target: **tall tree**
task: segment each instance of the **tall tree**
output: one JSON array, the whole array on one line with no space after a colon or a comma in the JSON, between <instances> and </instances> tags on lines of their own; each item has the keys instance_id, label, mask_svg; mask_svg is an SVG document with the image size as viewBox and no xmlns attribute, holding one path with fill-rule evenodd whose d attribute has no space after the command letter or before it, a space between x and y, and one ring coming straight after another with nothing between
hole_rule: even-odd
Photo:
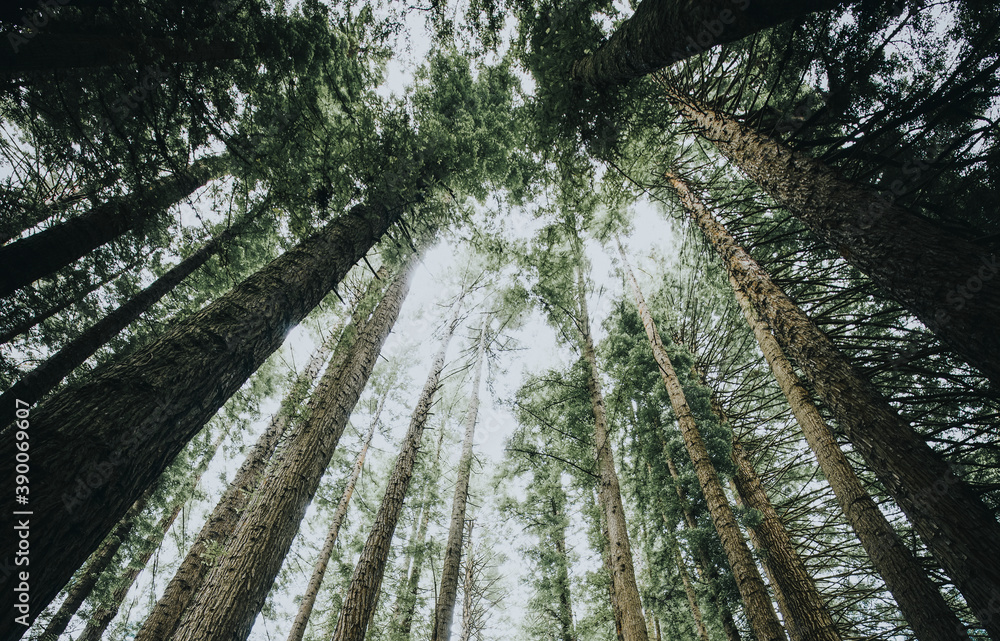
<instances>
[{"instance_id":1,"label":"tall tree","mask_svg":"<svg viewBox=\"0 0 1000 641\"><path fill-rule=\"evenodd\" d=\"M786 637L773 609L765 586L737 524L714 466L702 439L680 382L660 339L638 284L633 275L623 248L618 246L648 338L681 430L687 450L694 466L714 523L733 569L748 618L758 638L773 641L783 641Z\"/></svg>"},{"instance_id":2,"label":"tall tree","mask_svg":"<svg viewBox=\"0 0 1000 641\"><path fill-rule=\"evenodd\" d=\"M992 612L995 594L1000 581L1000 562L986 551L1000 546L1000 526L979 497L923 439L892 408L876 388L840 353L828 338L769 277L706 208L682 179L672 173L669 182L723 261L735 287L743 292L763 321L769 325L780 348L792 356L860 454L910 520L932 553L954 582L991 636L1000 638L1000 621ZM975 569L969 562L976 558Z\"/></svg>"},{"instance_id":3,"label":"tall tree","mask_svg":"<svg viewBox=\"0 0 1000 641\"><path fill-rule=\"evenodd\" d=\"M408 430L405 435L382 502L350 581L333 636L333 641L363 641L378 599L392 539L412 477L414 465L424 430L445 363L447 347L460 319L459 312L465 293L464 288L446 325L441 346L432 363L431 369L413 412Z\"/></svg>"},{"instance_id":4,"label":"tall tree","mask_svg":"<svg viewBox=\"0 0 1000 641\"><path fill-rule=\"evenodd\" d=\"M465 431L461 455L458 466L452 513L444 560L442 567L439 594L436 604L433 627L431 637L432 641L450 641L452 620L457 597L465 518L473 459L473 447L479 404L479 391L486 341L486 335L489 319L488 314L483 320L476 353L468 407L465 418Z\"/></svg>"}]
</instances>

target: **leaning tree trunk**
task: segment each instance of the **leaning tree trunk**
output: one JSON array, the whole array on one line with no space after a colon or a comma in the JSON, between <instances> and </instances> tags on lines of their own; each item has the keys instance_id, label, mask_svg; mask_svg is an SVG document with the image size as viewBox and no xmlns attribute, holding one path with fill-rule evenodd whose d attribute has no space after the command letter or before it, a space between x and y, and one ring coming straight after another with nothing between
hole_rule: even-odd
<instances>
[{"instance_id":1,"label":"leaning tree trunk","mask_svg":"<svg viewBox=\"0 0 1000 641\"><path fill-rule=\"evenodd\" d=\"M15 419L14 406L15 399L33 405L53 390L68 374L81 365L98 350L170 292L189 275L202 266L221 249L223 245L240 230L237 226L224 231L164 274L146 288L83 332L27 374L0 396L0 430Z\"/></svg>"},{"instance_id":2,"label":"leaning tree trunk","mask_svg":"<svg viewBox=\"0 0 1000 641\"><path fill-rule=\"evenodd\" d=\"M288 636L288 641L301 641L325 575L327 567L337 541L340 527L346 517L356 483L362 472L366 455L375 431L385 401L384 397L379 404L347 482L323 546L318 557L301 603Z\"/></svg>"},{"instance_id":3,"label":"leaning tree trunk","mask_svg":"<svg viewBox=\"0 0 1000 641\"><path fill-rule=\"evenodd\" d=\"M632 284L638 310L677 419L686 448L694 466L705 500L729 561L751 625L760 641L784 641L786 637L774 611L765 586L751 554L742 536L722 486L697 427L694 417L688 405L679 380L660 339L651 315L629 265L624 250L619 246L626 272Z\"/></svg>"},{"instance_id":4,"label":"leaning tree trunk","mask_svg":"<svg viewBox=\"0 0 1000 641\"><path fill-rule=\"evenodd\" d=\"M385 340L395 322L408 290L410 276L417 257L414 253L389 286L370 319L366 320L370 306L369 300L361 304L309 402L305 414L293 429L275 464L271 466L230 537L224 554L209 572L183 617L172 639L176 641L199 641L206 638L242 640L247 638L278 573L354 408L367 383Z\"/></svg>"},{"instance_id":5,"label":"leaning tree trunk","mask_svg":"<svg viewBox=\"0 0 1000 641\"><path fill-rule=\"evenodd\" d=\"M331 332L328 338L315 350L303 371L295 380L278 409L244 461L206 521L190 549L135 637L135 641L159 641L171 637L211 567L208 553L211 548L225 545L247 505L262 480L266 467L282 436L298 416L300 406L305 404L309 392L327 359L339 334Z\"/></svg>"},{"instance_id":6,"label":"leaning tree trunk","mask_svg":"<svg viewBox=\"0 0 1000 641\"><path fill-rule=\"evenodd\" d=\"M996 253L898 205L878 191L847 180L822 163L744 125L731 116L696 103L664 82L667 97L689 122L756 183L851 264L870 277L874 284L912 313L961 358L982 372L996 385L1000 385L1000 277ZM897 180L893 193L911 188Z\"/></svg>"},{"instance_id":7,"label":"leaning tree trunk","mask_svg":"<svg viewBox=\"0 0 1000 641\"><path fill-rule=\"evenodd\" d=\"M905 618L920 641L961 641L969 638L963 625L924 570L922 566L879 509L859 480L822 415L768 328L754 311L746 294L736 281L730 277L737 300L745 317L750 325L777 381L783 392L845 516L881 577L892 594Z\"/></svg>"},{"instance_id":8,"label":"leaning tree trunk","mask_svg":"<svg viewBox=\"0 0 1000 641\"><path fill-rule=\"evenodd\" d=\"M744 504L756 510L761 516L760 523L753 529L753 534L761 545L764 558L775 583L782 596L786 613L785 625L793 641L840 641L841 637L826 606L804 564L796 551L780 517L771 502L755 469L748 459L739 443L733 443L732 456L735 466L735 473L732 479L738 494Z\"/></svg>"},{"instance_id":9,"label":"leaning tree trunk","mask_svg":"<svg viewBox=\"0 0 1000 641\"><path fill-rule=\"evenodd\" d=\"M446 327L441 347L434 359L431 369L411 418L410 424L388 483L384 497L354 571L343 602L332 641L363 641L370 621L376 607L393 535L410 483L421 440L445 363L447 348L459 320L460 298Z\"/></svg>"},{"instance_id":10,"label":"leaning tree trunk","mask_svg":"<svg viewBox=\"0 0 1000 641\"><path fill-rule=\"evenodd\" d=\"M450 641L452 620L456 602L463 541L463 533L473 459L473 445L479 405L479 390L484 356L486 332L488 321L488 315L481 328L468 409L465 418L465 431L462 451L458 467L451 519L441 574L441 579L431 637L431 641Z\"/></svg>"},{"instance_id":11,"label":"leaning tree trunk","mask_svg":"<svg viewBox=\"0 0 1000 641\"><path fill-rule=\"evenodd\" d=\"M57 641L85 600L90 596L100 577L110 565L112 560L132 530L139 515L144 509L152 491L147 491L131 508L122 520L80 571L80 575L69 587L66 597L39 637L39 641Z\"/></svg>"},{"instance_id":12,"label":"leaning tree trunk","mask_svg":"<svg viewBox=\"0 0 1000 641\"><path fill-rule=\"evenodd\" d=\"M693 56L718 45L739 40L765 29L814 12L838 7L847 0L807 0L796 2L785 0L700 0L696 2L682 2L678 0L642 0L631 17L621 24L610 38L593 53L578 60L572 65L572 80L598 88L624 83Z\"/></svg>"},{"instance_id":13,"label":"leaning tree trunk","mask_svg":"<svg viewBox=\"0 0 1000 641\"><path fill-rule=\"evenodd\" d=\"M128 195L115 198L82 214L0 248L0 297L7 296L38 279L51 274L84 256L93 250L133 230L140 229L161 215L174 205L210 181L224 174L229 162L225 155L202 158L178 173L159 179L149 188Z\"/></svg>"},{"instance_id":14,"label":"leaning tree trunk","mask_svg":"<svg viewBox=\"0 0 1000 641\"><path fill-rule=\"evenodd\" d=\"M577 325L582 340L584 357L588 364L588 390L595 419L595 453L599 482L599 504L604 515L607 534L607 563L611 580L612 604L619 636L624 641L648 641L648 633L638 590L619 483L615 467L614 456L608 431L603 394L589 322L589 314L586 301L586 288L582 267L579 260L576 269L576 280L579 314Z\"/></svg>"},{"instance_id":15,"label":"leaning tree trunk","mask_svg":"<svg viewBox=\"0 0 1000 641\"><path fill-rule=\"evenodd\" d=\"M29 621L48 604L138 498L156 480L184 446L284 340L288 331L316 306L401 215L404 203L386 203L359 204L198 312L178 322L156 341L126 356L84 382L56 393L31 413L32 446L31 492L32 562L37 564L31 582L33 609ZM0 577L0 611L13 611L15 576ZM18 545L15 531L5 530L3 536L3 558L12 558ZM0 477L13 478L14 457L0 459ZM14 435L12 429L0 437L3 452L14 451ZM11 633L15 624L11 618L0 621L0 638Z\"/></svg>"},{"instance_id":16,"label":"leaning tree trunk","mask_svg":"<svg viewBox=\"0 0 1000 641\"><path fill-rule=\"evenodd\" d=\"M873 385L856 370L832 342L786 294L772 282L766 272L740 247L682 180L671 174L668 178L684 204L722 258L732 281L746 295L764 323L768 323L779 346L792 356L855 447L909 519L929 549L948 574L990 636L1000 640L1000 618L997 614L997 596L1000 592L1000 557L992 552L1000 548L1000 526L974 490L953 472L950 465L913 430L893 409Z\"/></svg>"},{"instance_id":17,"label":"leaning tree trunk","mask_svg":"<svg viewBox=\"0 0 1000 641\"><path fill-rule=\"evenodd\" d=\"M673 549L675 561L679 572L695 625L698 638L702 641L709 641L709 638L695 590L682 555L679 544L676 538L671 534L671 539L670 543Z\"/></svg>"}]
</instances>

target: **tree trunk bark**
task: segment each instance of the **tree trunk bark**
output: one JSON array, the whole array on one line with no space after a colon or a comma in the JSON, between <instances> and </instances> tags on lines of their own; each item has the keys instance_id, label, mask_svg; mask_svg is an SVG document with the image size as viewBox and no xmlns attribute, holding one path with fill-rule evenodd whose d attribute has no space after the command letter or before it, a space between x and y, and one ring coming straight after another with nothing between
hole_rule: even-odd
<instances>
[{"instance_id":1,"label":"tree trunk bark","mask_svg":"<svg viewBox=\"0 0 1000 641\"><path fill-rule=\"evenodd\" d=\"M326 361L336 338L336 332L332 333L312 355L304 370L296 379L278 410L272 417L268 426L259 438L203 526L193 544L160 598L135 636L135 641L160 641L171 637L211 567L208 555L211 547L224 544L230 536L251 497L259 485L267 465L284 433L297 416L299 406L304 403L315 380Z\"/></svg>"},{"instance_id":2,"label":"tree trunk bark","mask_svg":"<svg viewBox=\"0 0 1000 641\"><path fill-rule=\"evenodd\" d=\"M287 444L270 468L227 542L225 552L206 577L202 586L184 615L173 637L173 641L200 641L207 638L242 640L247 638L278 573L354 408L366 385L385 341L395 322L409 287L410 276L417 257L413 254L389 286L369 320L370 301L361 303L308 403L305 414L292 429Z\"/></svg>"},{"instance_id":3,"label":"tree trunk bark","mask_svg":"<svg viewBox=\"0 0 1000 641\"><path fill-rule=\"evenodd\" d=\"M874 284L913 314L961 358L979 370L996 385L1000 385L1000 287L998 256L993 252L893 203L894 199L912 188L901 180L894 181L890 192L882 193L846 180L826 165L749 128L728 115L692 101L663 82L667 97L689 122L693 125L742 171L851 264L870 277ZM920 168L910 168L911 181L918 179Z\"/></svg>"},{"instance_id":4,"label":"tree trunk bark","mask_svg":"<svg viewBox=\"0 0 1000 641\"><path fill-rule=\"evenodd\" d=\"M675 559L695 625L698 638L702 641L709 641L709 638L695 590L686 567L678 542L675 537L671 536L674 555Z\"/></svg>"},{"instance_id":5,"label":"tree trunk bark","mask_svg":"<svg viewBox=\"0 0 1000 641\"><path fill-rule=\"evenodd\" d=\"M785 641L786 637L774 611L765 586L751 554L743 538L687 402L679 380L659 337L651 315L629 265L624 250L619 246L626 272L632 284L637 306L674 410L685 445L693 464L714 524L728 558L751 625L760 641Z\"/></svg>"},{"instance_id":6,"label":"tree trunk bark","mask_svg":"<svg viewBox=\"0 0 1000 641\"><path fill-rule=\"evenodd\" d=\"M33 405L47 395L68 375L93 355L96 351L168 294L185 278L203 265L222 248L221 247L240 231L235 227L226 230L161 276L153 283L72 340L26 375L0 396L0 430L10 424L15 418L14 406L16 398Z\"/></svg>"},{"instance_id":7,"label":"tree trunk bark","mask_svg":"<svg viewBox=\"0 0 1000 641\"><path fill-rule=\"evenodd\" d=\"M155 481L184 446L284 340L288 330L304 318L402 214L404 204L384 205L359 204L197 313L177 323L160 338L99 372L87 381L56 393L31 412L31 473L32 581L32 620L85 561L139 496ZM0 610L13 611L15 575L0 577ZM18 542L15 531L2 532L3 558L13 561ZM14 457L0 458L0 477L14 477ZM0 436L3 451L14 451L14 430ZM10 633L15 624L11 618L0 621L0 637Z\"/></svg>"},{"instance_id":8,"label":"tree trunk bark","mask_svg":"<svg viewBox=\"0 0 1000 641\"><path fill-rule=\"evenodd\" d=\"M81 570L80 575L70 586L66 597L57 612L48 623L40 636L38 641L57 641L81 606L90 595L100 577L110 565L112 560L134 527L136 518L144 509L151 492L147 491L132 507Z\"/></svg>"},{"instance_id":9,"label":"tree trunk bark","mask_svg":"<svg viewBox=\"0 0 1000 641\"><path fill-rule=\"evenodd\" d=\"M782 595L786 611L785 626L793 641L840 641L841 637L826 606L789 537L779 515L772 505L756 472L739 443L733 443L732 457L735 464L735 473L732 480L738 495L746 505L760 513L762 522L752 532L760 544L760 550L775 584Z\"/></svg>"},{"instance_id":10,"label":"tree trunk bark","mask_svg":"<svg viewBox=\"0 0 1000 641\"><path fill-rule=\"evenodd\" d=\"M96 249L130 231L141 228L163 214L172 206L212 180L224 175L229 159L223 155L201 158L179 173L158 179L148 190L113 199L82 214L0 248L0 297L5 297L41 278L52 274Z\"/></svg>"},{"instance_id":11,"label":"tree trunk bark","mask_svg":"<svg viewBox=\"0 0 1000 641\"><path fill-rule=\"evenodd\" d=\"M792 356L853 444L913 524L917 532L956 585L991 637L1000 639L1000 619L997 602L1000 591L1000 559L991 551L1000 549L1000 527L974 491L952 471L950 465L923 440L894 410L869 381L859 374L822 331L772 282L766 273L730 235L679 177L668 175L672 186L723 260L734 285L746 296L763 322L769 326L779 346Z\"/></svg>"},{"instance_id":12,"label":"tree trunk bark","mask_svg":"<svg viewBox=\"0 0 1000 641\"><path fill-rule=\"evenodd\" d=\"M593 53L578 60L572 66L571 79L595 88L603 88L624 83L693 56L718 45L739 40L762 30L817 11L831 9L843 4L845 0L806 0L802 2L783 0L702 0L696 2L682 2L678 0L642 0L631 17L619 26L610 38Z\"/></svg>"},{"instance_id":13,"label":"tree trunk bark","mask_svg":"<svg viewBox=\"0 0 1000 641\"><path fill-rule=\"evenodd\" d=\"M447 348L459 319L458 314L461 304L460 298L446 327L441 347L434 360L431 369L411 418L408 430L403 440L400 453L388 482L386 492L354 571L339 616L332 641L363 641L368 626L376 606L393 535L412 476L414 463L419 449L421 439L435 394L440 384L440 376L445 364Z\"/></svg>"},{"instance_id":14,"label":"tree trunk bark","mask_svg":"<svg viewBox=\"0 0 1000 641\"><path fill-rule=\"evenodd\" d=\"M385 401L384 397L379 404L354 466L346 484L345 489L330 527L323 547L317 560L295 619L290 630L288 641L302 641L309 618L311 614L330 559L338 538L340 528L346 516L355 485L363 469L365 458L376 428Z\"/></svg>"},{"instance_id":15,"label":"tree trunk bark","mask_svg":"<svg viewBox=\"0 0 1000 641\"><path fill-rule=\"evenodd\" d=\"M471 641L474 623L473 618L473 600L472 595L474 588L474 549L472 541L472 537L474 521L470 520L467 525L467 532L468 550L467 554L463 590L463 603L462 632L460 637L460 641Z\"/></svg>"},{"instance_id":16,"label":"tree trunk bark","mask_svg":"<svg viewBox=\"0 0 1000 641\"><path fill-rule=\"evenodd\" d=\"M621 638L625 641L648 641L648 633L636 581L633 560L612 448L608 431L603 394L589 322L589 314L586 301L586 288L582 267L578 259L576 270L579 317L577 324L582 339L583 355L589 366L588 389L595 420L595 455L599 480L599 502L605 518L608 554L607 566L611 575L612 605Z\"/></svg>"},{"instance_id":17,"label":"tree trunk bark","mask_svg":"<svg viewBox=\"0 0 1000 641\"><path fill-rule=\"evenodd\" d=\"M442 569L439 596L436 603L431 641L450 641L452 621L457 595L459 570L462 556L463 534L473 458L474 437L479 405L479 388L484 357L486 332L488 321L488 315L483 322L480 334L468 410L465 419L465 431L462 451L458 467L451 520Z\"/></svg>"}]
</instances>

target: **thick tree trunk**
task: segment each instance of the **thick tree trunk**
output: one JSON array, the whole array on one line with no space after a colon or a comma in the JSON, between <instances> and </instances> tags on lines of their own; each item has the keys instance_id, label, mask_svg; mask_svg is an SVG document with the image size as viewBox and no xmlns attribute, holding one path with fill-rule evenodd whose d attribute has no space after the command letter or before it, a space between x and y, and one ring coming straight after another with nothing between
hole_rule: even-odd
<instances>
[{"instance_id":1,"label":"thick tree trunk","mask_svg":"<svg viewBox=\"0 0 1000 641\"><path fill-rule=\"evenodd\" d=\"M823 600L797 552L777 512L772 505L756 472L739 443L734 443L732 453L735 469L733 480L738 495L746 505L760 513L762 519L753 532L762 547L762 554L773 577L773 581L782 595L786 612L785 625L793 641L840 641L841 637Z\"/></svg>"},{"instance_id":2,"label":"thick tree trunk","mask_svg":"<svg viewBox=\"0 0 1000 641\"><path fill-rule=\"evenodd\" d=\"M637 306L674 410L686 448L691 459L714 524L728 558L751 625L760 641L784 641L786 637L774 611L765 586L750 552L742 536L722 486L697 427L679 380L659 337L651 315L629 265L625 253L618 245L627 274L632 284Z\"/></svg>"},{"instance_id":3,"label":"thick tree trunk","mask_svg":"<svg viewBox=\"0 0 1000 641\"><path fill-rule=\"evenodd\" d=\"M304 318L401 215L404 208L398 203L391 208L383 204L356 206L197 313L177 323L160 338L102 370L87 381L58 392L31 412L31 503L32 605L29 620L48 604L138 498L156 480L184 446L284 340L288 330ZM0 610L13 611L15 574L0 578ZM18 542L14 530L3 532L3 559L12 564ZM14 478L14 457L0 458L0 477ZM14 452L14 430L0 437L1 451ZM15 629L11 618L0 621L0 639Z\"/></svg>"},{"instance_id":4,"label":"thick tree trunk","mask_svg":"<svg viewBox=\"0 0 1000 641\"><path fill-rule=\"evenodd\" d=\"M997 614L997 596L1000 591L1000 558L991 551L1000 549L1000 527L974 491L952 471L948 463L927 445L893 409L869 381L859 374L828 338L770 279L764 270L735 241L680 178L670 175L670 182L724 262L734 284L748 298L762 321L768 324L780 348L793 357L855 447L905 513L925 543L954 582L992 638L1000 639L1000 618Z\"/></svg>"},{"instance_id":5,"label":"thick tree trunk","mask_svg":"<svg viewBox=\"0 0 1000 641\"><path fill-rule=\"evenodd\" d=\"M447 348L459 320L460 298L446 327L441 347L434 360L429 374L415 408L392 473L388 481L386 492L354 571L341 610L332 641L363 641L378 599L393 535L413 473L414 464L435 394L440 385L440 376L445 364Z\"/></svg>"},{"instance_id":6,"label":"thick tree trunk","mask_svg":"<svg viewBox=\"0 0 1000 641\"><path fill-rule=\"evenodd\" d=\"M463 605L462 630L459 641L471 641L472 635L474 631L473 606L474 574L474 549L472 541L472 537L474 521L470 520L467 525L467 529L466 540L468 544L463 590Z\"/></svg>"},{"instance_id":7,"label":"thick tree trunk","mask_svg":"<svg viewBox=\"0 0 1000 641\"><path fill-rule=\"evenodd\" d=\"M619 26L611 37L593 53L575 61L572 70L572 79L597 88L624 83L693 56L718 45L739 40L762 30L817 11L831 9L843 4L846 0L808 0L797 2L790 0L699 0L695 2L682 2L678 0L642 0L631 17Z\"/></svg>"},{"instance_id":8,"label":"thick tree trunk","mask_svg":"<svg viewBox=\"0 0 1000 641\"><path fill-rule=\"evenodd\" d=\"M112 560L134 527L137 517L144 509L151 492L147 491L130 509L123 519L90 558L68 590L67 595L56 614L52 617L39 637L39 641L57 641L83 603L90 595L100 577L110 565Z\"/></svg>"},{"instance_id":9,"label":"thick tree trunk","mask_svg":"<svg viewBox=\"0 0 1000 641\"><path fill-rule=\"evenodd\" d=\"M229 228L161 276L154 282L72 340L56 353L25 375L9 389L0 396L0 430L15 419L15 398L33 405L47 395L68 375L92 356L95 352L169 293L185 278L203 265L222 248L224 244L238 232L238 228Z\"/></svg>"},{"instance_id":10,"label":"thick tree trunk","mask_svg":"<svg viewBox=\"0 0 1000 641\"><path fill-rule=\"evenodd\" d=\"M772 334L753 309L747 296L735 280L731 279L737 299L778 382L845 516L914 632L919 641L960 641L969 639L964 627L915 557L876 505L859 480L828 426Z\"/></svg>"},{"instance_id":11,"label":"thick tree trunk","mask_svg":"<svg viewBox=\"0 0 1000 641\"><path fill-rule=\"evenodd\" d=\"M224 174L229 161L225 155L202 158L181 172L157 180L149 189L113 199L82 214L0 248L0 297L7 296L41 278L52 274L96 249L130 231L141 228L163 214L171 207L210 181Z\"/></svg>"},{"instance_id":12,"label":"thick tree trunk","mask_svg":"<svg viewBox=\"0 0 1000 641\"><path fill-rule=\"evenodd\" d=\"M315 350L305 368L297 377L278 410L273 416L201 529L195 541L135 637L135 641L158 641L171 638L183 615L211 567L208 556L210 548L225 544L261 481L265 470L282 436L297 416L332 349L338 335L333 333Z\"/></svg>"},{"instance_id":13,"label":"thick tree trunk","mask_svg":"<svg viewBox=\"0 0 1000 641\"><path fill-rule=\"evenodd\" d=\"M196 62L215 62L239 58L243 52L237 42L200 40L189 42L178 42L164 38L138 38L123 36L39 32L7 35L11 45L0 49L0 75L17 75L29 72L150 63L170 64Z\"/></svg>"},{"instance_id":14,"label":"thick tree trunk","mask_svg":"<svg viewBox=\"0 0 1000 641\"><path fill-rule=\"evenodd\" d=\"M308 621L310 617L330 559L337 541L340 527L346 517L356 483L362 472L366 455L375 431L385 400L384 398L379 404L354 466L346 484L345 489L314 568L289 634L288 641L302 641Z\"/></svg>"},{"instance_id":15,"label":"thick tree trunk","mask_svg":"<svg viewBox=\"0 0 1000 641\"><path fill-rule=\"evenodd\" d=\"M417 259L414 253L389 286L370 319L368 301L362 302L308 403L305 414L293 428L285 445L238 522L226 546L226 551L208 574L173 636L173 641L200 641L204 639L242 640L247 638L278 573L354 408L366 385L385 341L396 320L409 286L410 275Z\"/></svg>"},{"instance_id":16,"label":"thick tree trunk","mask_svg":"<svg viewBox=\"0 0 1000 641\"><path fill-rule=\"evenodd\" d=\"M606 418L603 394L593 341L589 324L589 314L586 301L586 288L582 267L578 259L576 279L579 314L577 326L581 336L583 355L589 366L588 389L595 420L595 455L599 480L599 504L604 515L607 535L607 564L611 577L612 605L620 637L625 641L648 641L648 633L636 581L634 566L620 490Z\"/></svg>"},{"instance_id":17,"label":"thick tree trunk","mask_svg":"<svg viewBox=\"0 0 1000 641\"><path fill-rule=\"evenodd\" d=\"M458 467L451 519L441 574L441 579L431 637L431 641L450 641L452 620L456 602L463 541L463 533L473 459L473 445L479 405L479 388L484 357L486 332L488 316L483 322L480 334L468 407L464 423L465 431L462 450Z\"/></svg>"},{"instance_id":18,"label":"thick tree trunk","mask_svg":"<svg viewBox=\"0 0 1000 641\"><path fill-rule=\"evenodd\" d=\"M911 312L957 355L987 376L996 385L1000 385L1000 304L1000 267L997 254L893 203L898 194L904 194L912 187L900 179L894 182L888 196L845 179L826 165L751 129L726 114L694 102L665 83L667 97L684 116L731 161L826 243L867 276L885 293ZM920 168L911 168L911 181L919 178Z\"/></svg>"}]
</instances>

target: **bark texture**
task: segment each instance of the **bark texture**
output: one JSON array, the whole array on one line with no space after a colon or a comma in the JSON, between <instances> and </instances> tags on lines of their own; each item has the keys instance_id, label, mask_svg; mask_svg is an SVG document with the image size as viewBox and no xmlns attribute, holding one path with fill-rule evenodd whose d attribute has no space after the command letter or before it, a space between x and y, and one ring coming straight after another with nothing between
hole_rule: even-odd
<instances>
[{"instance_id":1,"label":"bark texture","mask_svg":"<svg viewBox=\"0 0 1000 641\"><path fill-rule=\"evenodd\" d=\"M47 605L131 506L224 403L283 342L288 331L308 314L401 215L404 207L381 204L360 204L251 276L221 298L175 325L156 341L120 359L85 382L58 392L31 412L32 448L31 491L32 527L32 562L38 565L32 576L32 618ZM13 575L0 578L0 610L13 610ZM3 558L12 563L17 542L14 530L3 532ZM0 475L13 476L13 457L0 459ZM13 451L13 431L0 437L2 451ZM13 618L0 621L0 638L14 629Z\"/></svg>"},{"instance_id":2,"label":"bark texture","mask_svg":"<svg viewBox=\"0 0 1000 641\"><path fill-rule=\"evenodd\" d=\"M0 297L7 296L41 278L51 274L84 256L93 250L133 230L137 230L150 223L178 202L226 171L229 159L223 155L200 159L181 172L159 179L146 190L113 199L80 215L21 239L0 248Z\"/></svg>"},{"instance_id":3,"label":"bark texture","mask_svg":"<svg viewBox=\"0 0 1000 641\"><path fill-rule=\"evenodd\" d=\"M1000 638L1000 558L991 552L1000 548L1000 526L975 492L951 470L950 466L891 408L885 398L847 360L820 329L770 279L764 270L742 249L681 179L669 174L669 180L711 244L719 253L733 282L748 299L761 319L769 326L779 346L793 358L852 443L913 524L920 536L961 592L992 638Z\"/></svg>"},{"instance_id":4,"label":"bark texture","mask_svg":"<svg viewBox=\"0 0 1000 641\"><path fill-rule=\"evenodd\" d=\"M212 548L223 544L228 540L247 504L261 482L266 467L283 435L297 416L299 405L304 403L308 393L329 355L338 334L332 331L330 337L314 352L302 373L296 379L277 412L273 416L201 529L195 541L135 637L135 641L156 641L171 638L183 615L211 567L209 553Z\"/></svg>"},{"instance_id":5,"label":"bark texture","mask_svg":"<svg viewBox=\"0 0 1000 641\"><path fill-rule=\"evenodd\" d=\"M184 279L207 262L213 256L239 231L235 227L226 230L169 270L150 285L86 330L19 380L9 389L0 396L0 426L5 426L14 420L14 400L18 399L33 405L53 390L64 378L81 365L105 344L169 293Z\"/></svg>"},{"instance_id":6,"label":"bark texture","mask_svg":"<svg viewBox=\"0 0 1000 641\"><path fill-rule=\"evenodd\" d=\"M619 26L611 37L592 54L577 60L572 67L572 79L599 88L624 83L693 56L718 45L739 40L762 30L814 12L837 7L846 0L701 0L694 2L683 2L679 0L642 0L631 17Z\"/></svg>"},{"instance_id":7,"label":"bark texture","mask_svg":"<svg viewBox=\"0 0 1000 641\"><path fill-rule=\"evenodd\" d=\"M702 439L678 378L660 339L651 315L629 265L624 251L618 246L631 282L639 312L680 428L685 445L691 459L714 524L721 539L745 607L747 617L760 641L784 641L786 637L774 611L764 583L740 531L718 476Z\"/></svg>"},{"instance_id":8,"label":"bark texture","mask_svg":"<svg viewBox=\"0 0 1000 641\"><path fill-rule=\"evenodd\" d=\"M343 494L314 568L289 634L288 641L301 641L303 637L332 554L338 538L340 528L347 514L356 483L362 472L366 455L372 439L384 403L384 399L379 405L347 482Z\"/></svg>"},{"instance_id":9,"label":"bark texture","mask_svg":"<svg viewBox=\"0 0 1000 641\"><path fill-rule=\"evenodd\" d=\"M415 255L390 284L369 320L369 305L360 306L311 397L303 416L288 437L288 442L266 473L266 478L248 504L227 543L225 552L208 574L173 636L173 641L200 641L204 639L221 639L241 641L247 638L279 571L351 414L367 383L383 344L395 322L408 290Z\"/></svg>"},{"instance_id":10,"label":"bark texture","mask_svg":"<svg viewBox=\"0 0 1000 641\"><path fill-rule=\"evenodd\" d=\"M901 180L894 183L888 195L844 179L834 169L742 124L729 115L695 103L664 83L669 101L731 161L826 243L872 280L876 286L916 316L961 358L983 373L996 385L1000 385L1000 298L1000 264L996 253L894 203L895 194L911 188Z\"/></svg>"},{"instance_id":11,"label":"bark texture","mask_svg":"<svg viewBox=\"0 0 1000 641\"><path fill-rule=\"evenodd\" d=\"M388 481L386 492L354 571L344 600L332 641L363 641L378 599L393 535L413 473L413 469L423 433L444 366L448 344L458 323L459 300L447 325L441 347L434 359L431 369L411 418L410 424L391 475Z\"/></svg>"},{"instance_id":12,"label":"bark texture","mask_svg":"<svg viewBox=\"0 0 1000 641\"><path fill-rule=\"evenodd\" d=\"M815 404L772 334L753 309L748 298L736 281L730 280L742 311L753 331L769 365L791 408L848 522L912 628L920 641L961 641L969 638L964 626L946 602L919 562L879 509L861 483Z\"/></svg>"},{"instance_id":13,"label":"bark texture","mask_svg":"<svg viewBox=\"0 0 1000 641\"><path fill-rule=\"evenodd\" d=\"M596 465L599 479L598 499L605 521L607 544L606 564L610 573L612 602L619 638L625 641L648 641L648 633L636 581L633 559L622 502L620 485L615 468L614 456L608 430L603 394L593 341L589 324L589 314L586 301L586 287L582 269L578 260L577 273L577 291L579 311L577 326L581 335L583 355L589 366L588 388L595 420L594 432Z\"/></svg>"},{"instance_id":14,"label":"bark texture","mask_svg":"<svg viewBox=\"0 0 1000 641\"><path fill-rule=\"evenodd\" d=\"M468 407L464 422L465 430L462 450L458 467L452 512L441 575L441 580L432 631L431 641L450 641L452 620L456 603L463 542L463 533L473 459L473 451L475 428L478 416L480 381L485 349L485 341L488 316L481 328Z\"/></svg>"}]
</instances>

